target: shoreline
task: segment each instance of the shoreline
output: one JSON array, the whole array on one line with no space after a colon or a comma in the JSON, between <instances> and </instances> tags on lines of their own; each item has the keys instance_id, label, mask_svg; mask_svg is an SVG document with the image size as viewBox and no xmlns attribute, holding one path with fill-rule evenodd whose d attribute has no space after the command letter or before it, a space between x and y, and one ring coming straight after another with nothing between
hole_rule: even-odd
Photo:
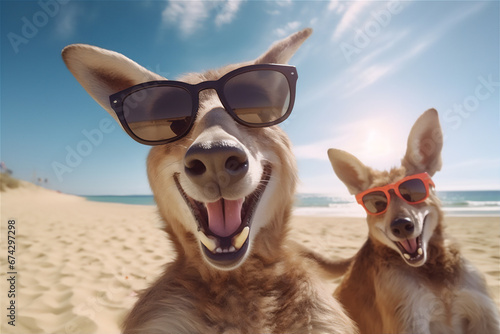
<instances>
[{"instance_id":1,"label":"shoreline","mask_svg":"<svg viewBox=\"0 0 500 334\"><path fill-rule=\"evenodd\" d=\"M302 216L325 217L341 217L366 218L366 213L360 206L360 210L356 210L356 212L345 210L317 207L294 207L293 212L294 215ZM500 219L500 208L481 210L483 209L478 209L474 210L469 208L458 209L454 208L442 208L445 218L450 217L466 217L470 218L475 217L487 217L494 218L496 217Z\"/></svg>"},{"instance_id":2,"label":"shoreline","mask_svg":"<svg viewBox=\"0 0 500 334\"><path fill-rule=\"evenodd\" d=\"M365 211L357 203L342 200L342 203L333 203L329 205L306 205L299 203L293 207L293 215L299 215L321 217L325 216L330 217L355 217L362 218L366 217ZM500 206L493 205L489 206L452 206L441 207L446 217L473 217L477 216L484 217L500 217ZM72 195L78 196L92 202L107 203L117 203L135 205L143 205L156 206L152 195L125 195L121 196L113 195L90 196ZM301 194L296 195L300 198Z\"/></svg>"},{"instance_id":3,"label":"shoreline","mask_svg":"<svg viewBox=\"0 0 500 334\"><path fill-rule=\"evenodd\" d=\"M165 233L156 233L162 226L155 206L97 202L87 200L82 197L60 193L24 183L21 188L8 190L1 193L1 235L6 238L9 220L15 221L16 234L15 270L17 274L15 285L16 293L16 327L9 326L6 320L2 322L1 333L120 333L119 325L136 300L136 292L150 285L161 272L163 265L173 259L172 249ZM367 226L364 217L323 216L299 215L295 212L291 219L288 237L328 256L346 258L355 254L367 238ZM460 243L463 255L484 275L495 302L500 306L500 217L445 217L446 231ZM6 242L1 242L0 277L3 293L8 291L6 272L8 267ZM326 283L331 293L338 283L339 279ZM2 298L1 305L6 310L9 300Z\"/></svg>"}]
</instances>

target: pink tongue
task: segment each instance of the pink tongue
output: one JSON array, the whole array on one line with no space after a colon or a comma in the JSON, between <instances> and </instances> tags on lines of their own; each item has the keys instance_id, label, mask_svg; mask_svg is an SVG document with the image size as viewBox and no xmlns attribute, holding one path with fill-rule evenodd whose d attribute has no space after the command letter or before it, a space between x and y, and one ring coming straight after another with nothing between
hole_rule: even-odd
<instances>
[{"instance_id":1,"label":"pink tongue","mask_svg":"<svg viewBox=\"0 0 500 334\"><path fill-rule=\"evenodd\" d=\"M415 238L413 239L407 239L404 241L400 242L404 249L410 254L412 254L416 252L417 248L417 239Z\"/></svg>"},{"instance_id":2,"label":"pink tongue","mask_svg":"<svg viewBox=\"0 0 500 334\"><path fill-rule=\"evenodd\" d=\"M206 204L208 215L208 223L210 231L221 237L227 237L236 231L241 224L241 210L243 202L243 198L236 200L229 200L221 199L216 202Z\"/></svg>"}]
</instances>

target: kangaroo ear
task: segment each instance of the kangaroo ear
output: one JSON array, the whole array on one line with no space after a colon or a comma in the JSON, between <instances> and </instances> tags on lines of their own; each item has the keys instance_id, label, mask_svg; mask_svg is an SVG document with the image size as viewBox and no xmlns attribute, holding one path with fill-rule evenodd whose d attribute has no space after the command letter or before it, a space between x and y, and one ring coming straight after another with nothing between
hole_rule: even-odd
<instances>
[{"instance_id":1,"label":"kangaroo ear","mask_svg":"<svg viewBox=\"0 0 500 334\"><path fill-rule=\"evenodd\" d=\"M434 109L429 109L420 116L415 123L412 128L409 135L406 154L402 160L402 166L406 168L408 174L413 174L425 172L432 176L435 172L440 170L442 165L441 154L443 143L443 136L437 111Z\"/></svg>"},{"instance_id":2,"label":"kangaroo ear","mask_svg":"<svg viewBox=\"0 0 500 334\"><path fill-rule=\"evenodd\" d=\"M366 167L363 163L354 156L344 151L336 149L328 149L328 155L334 171L339 178L347 187L351 194L355 195L367 189L371 183L371 177L370 168Z\"/></svg>"},{"instance_id":3,"label":"kangaroo ear","mask_svg":"<svg viewBox=\"0 0 500 334\"><path fill-rule=\"evenodd\" d=\"M311 35L313 30L311 28L307 28L303 30L295 33L281 40L276 42L271 46L269 50L259 57L255 62L257 64L263 63L267 63L286 64L295 53L305 40Z\"/></svg>"},{"instance_id":4,"label":"kangaroo ear","mask_svg":"<svg viewBox=\"0 0 500 334\"><path fill-rule=\"evenodd\" d=\"M119 53L84 44L74 44L66 47L62 50L62 57L67 67L87 92L119 123L118 119L110 105L109 98L110 95L137 84L149 81L158 80L165 80L163 77L148 70L126 57Z\"/></svg>"}]
</instances>

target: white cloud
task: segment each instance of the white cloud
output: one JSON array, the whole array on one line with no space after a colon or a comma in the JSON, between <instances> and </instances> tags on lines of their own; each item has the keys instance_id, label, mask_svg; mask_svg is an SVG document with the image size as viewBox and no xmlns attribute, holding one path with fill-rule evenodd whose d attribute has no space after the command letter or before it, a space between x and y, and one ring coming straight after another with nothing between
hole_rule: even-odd
<instances>
[{"instance_id":1,"label":"white cloud","mask_svg":"<svg viewBox=\"0 0 500 334\"><path fill-rule=\"evenodd\" d=\"M352 68L360 68L375 61L377 57L386 54L391 54L395 51L391 51L392 48L399 46L399 43L409 36L410 31L408 30L399 31L394 33L389 31L377 37L376 44L372 46L371 51L365 53L361 52L361 57L352 64Z\"/></svg>"},{"instance_id":2,"label":"white cloud","mask_svg":"<svg viewBox=\"0 0 500 334\"><path fill-rule=\"evenodd\" d=\"M162 13L163 22L169 24L179 24L180 31L185 35L190 35L199 29L208 16L209 8L208 10L209 2L195 1L182 2L176 1L170 1L165 9Z\"/></svg>"},{"instance_id":3,"label":"white cloud","mask_svg":"<svg viewBox=\"0 0 500 334\"><path fill-rule=\"evenodd\" d=\"M345 3L338 0L330 0L328 7L327 6L328 11L335 11L335 13L340 14L346 9L346 5Z\"/></svg>"},{"instance_id":4,"label":"white cloud","mask_svg":"<svg viewBox=\"0 0 500 334\"><path fill-rule=\"evenodd\" d=\"M62 39L69 39L74 33L77 25L78 19L77 19L80 14L82 9L76 5L72 4L73 5L66 5L61 7L61 11L56 17L55 31L57 36Z\"/></svg>"},{"instance_id":5,"label":"white cloud","mask_svg":"<svg viewBox=\"0 0 500 334\"><path fill-rule=\"evenodd\" d=\"M276 0L272 1L272 2L281 7L287 7L292 5L292 0Z\"/></svg>"},{"instance_id":6,"label":"white cloud","mask_svg":"<svg viewBox=\"0 0 500 334\"><path fill-rule=\"evenodd\" d=\"M310 26L315 26L316 24L319 20L319 18L315 17L311 19L309 23Z\"/></svg>"},{"instance_id":7,"label":"white cloud","mask_svg":"<svg viewBox=\"0 0 500 334\"><path fill-rule=\"evenodd\" d=\"M219 26L232 22L232 21L237 13L242 2L238 0L228 0L225 4L224 2L221 12L216 15L215 22L218 27Z\"/></svg>"},{"instance_id":8,"label":"white cloud","mask_svg":"<svg viewBox=\"0 0 500 334\"><path fill-rule=\"evenodd\" d=\"M351 4L344 13L341 19L334 32L333 37L334 41L339 41L342 37L348 30L350 28L359 20L365 10L372 5L372 2L366 1L356 1ZM333 5L333 10L334 9L337 8L337 5ZM329 8L332 7L332 3L331 2Z\"/></svg>"},{"instance_id":9,"label":"white cloud","mask_svg":"<svg viewBox=\"0 0 500 334\"><path fill-rule=\"evenodd\" d=\"M358 48L359 53L351 55L344 53L345 60L350 64L336 78L331 84L325 87L324 93L334 90L342 92L342 96L348 97L392 74L408 64L408 62L422 54L464 20L473 15L485 7L485 3L472 4L467 10L461 9L450 13L434 26L431 32L422 35L417 31L412 31L408 28L402 31L392 31L390 25L381 28L381 32L371 38L367 46L361 47L355 43L354 37L355 29L352 30L351 39L346 39L349 27L356 21L356 27L363 27L373 18L367 10L369 6L356 3L348 8L337 27L334 34L334 39L344 37L342 41ZM407 43L412 39L411 47L402 47L401 43Z\"/></svg>"},{"instance_id":10,"label":"white cloud","mask_svg":"<svg viewBox=\"0 0 500 334\"><path fill-rule=\"evenodd\" d=\"M299 182L297 186L297 192L304 194L322 194L353 201L354 199L352 195L350 195L346 187L337 177L331 167L329 167L329 171L321 174L316 173L313 175L300 175ZM325 165L329 166L330 164L328 161Z\"/></svg>"},{"instance_id":11,"label":"white cloud","mask_svg":"<svg viewBox=\"0 0 500 334\"><path fill-rule=\"evenodd\" d=\"M293 0L267 0L265 1L266 7L265 12L270 15L276 16L281 15L283 15L283 11L289 8L293 5Z\"/></svg>"},{"instance_id":12,"label":"white cloud","mask_svg":"<svg viewBox=\"0 0 500 334\"><path fill-rule=\"evenodd\" d=\"M354 72L351 77L351 79L344 82L344 86L347 92L345 96L350 96L359 91L373 84L379 80L393 71L396 67L394 63L384 65L378 64L374 64L367 67L363 68L359 71L349 71Z\"/></svg>"},{"instance_id":13,"label":"white cloud","mask_svg":"<svg viewBox=\"0 0 500 334\"><path fill-rule=\"evenodd\" d=\"M326 151L327 152L328 148L335 146L334 142L338 142L338 138L332 138L334 139L329 139L307 144L295 146L293 150L295 155L297 159L305 159L324 160L328 160Z\"/></svg>"},{"instance_id":14,"label":"white cloud","mask_svg":"<svg viewBox=\"0 0 500 334\"><path fill-rule=\"evenodd\" d=\"M162 21L163 25L178 25L181 32L185 37L193 34L198 30L202 28L206 21L213 15L215 15L214 22L219 27L225 24L229 24L233 21L240 7L242 1L238 0L215 0L211 1L169 1L166 7L162 13Z\"/></svg>"},{"instance_id":15,"label":"white cloud","mask_svg":"<svg viewBox=\"0 0 500 334\"><path fill-rule=\"evenodd\" d=\"M276 16L281 14L281 11L279 10L267 10L266 13L270 15Z\"/></svg>"},{"instance_id":16,"label":"white cloud","mask_svg":"<svg viewBox=\"0 0 500 334\"><path fill-rule=\"evenodd\" d=\"M357 63L352 66L348 67L338 79L338 85L344 88L345 96L350 96L369 86L374 84L381 79L397 71L405 65L409 61L428 49L434 41L425 38L420 41L416 42L414 46L400 53L395 52L388 56L384 62L376 61L375 58L382 53L389 53L391 47L383 46L382 49L376 49L372 52L367 54L366 58Z\"/></svg>"},{"instance_id":17,"label":"white cloud","mask_svg":"<svg viewBox=\"0 0 500 334\"><path fill-rule=\"evenodd\" d=\"M297 31L300 26L301 26L301 22L297 21L293 21L288 23L283 27L275 29L274 32L277 36L282 37L286 36L292 33L293 32Z\"/></svg>"}]
</instances>

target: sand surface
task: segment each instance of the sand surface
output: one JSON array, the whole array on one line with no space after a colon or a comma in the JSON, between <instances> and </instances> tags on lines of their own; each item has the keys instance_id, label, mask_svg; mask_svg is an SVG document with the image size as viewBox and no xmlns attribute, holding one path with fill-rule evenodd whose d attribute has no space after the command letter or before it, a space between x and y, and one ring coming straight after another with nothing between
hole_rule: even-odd
<instances>
[{"instance_id":1,"label":"sand surface","mask_svg":"<svg viewBox=\"0 0 500 334\"><path fill-rule=\"evenodd\" d=\"M111 334L120 332L119 325L136 300L135 292L148 286L161 271L162 265L172 259L171 248L165 234L160 231L161 225L154 206L146 206L91 202L79 197L52 192L25 182L23 187L1 193L1 246L0 250L1 310L1 333L102 333ZM485 276L496 303L500 306L500 217L447 217L447 232L460 241L463 253ZM368 232L364 218L293 216L290 237L330 256L351 257L363 243ZM16 272L15 292L16 319L14 327L8 324L7 308L11 299L6 297L10 287L8 281L10 269L7 260L7 230L9 220L15 220L16 242L14 271ZM332 282L332 291L338 282Z\"/></svg>"}]
</instances>

